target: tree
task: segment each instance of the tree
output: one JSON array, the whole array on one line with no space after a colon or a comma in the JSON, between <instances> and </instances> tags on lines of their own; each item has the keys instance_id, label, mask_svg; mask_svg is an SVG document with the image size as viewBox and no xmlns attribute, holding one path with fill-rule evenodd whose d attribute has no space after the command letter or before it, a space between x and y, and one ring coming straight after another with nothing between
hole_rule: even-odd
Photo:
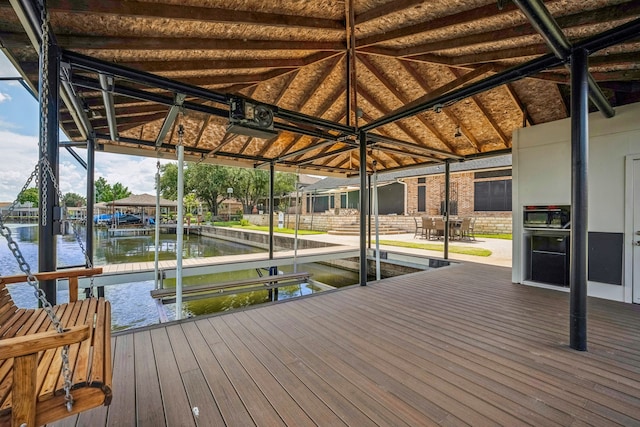
<instances>
[{"instance_id":1,"label":"tree","mask_svg":"<svg viewBox=\"0 0 640 427\"><path fill-rule=\"evenodd\" d=\"M185 173L185 192L188 190L193 192L198 199L207 205L209 211L217 216L219 206L225 198L218 198L221 196L227 196L226 189L233 186L230 180L231 176L231 169L223 166L198 163L200 164L189 164Z\"/></svg>"},{"instance_id":2,"label":"tree","mask_svg":"<svg viewBox=\"0 0 640 427\"><path fill-rule=\"evenodd\" d=\"M30 187L25 190L19 194L17 199L19 203L24 204L30 202L32 203L32 207L39 207L39 192L38 188Z\"/></svg>"},{"instance_id":3,"label":"tree","mask_svg":"<svg viewBox=\"0 0 640 427\"><path fill-rule=\"evenodd\" d=\"M85 206L86 204L86 198L76 193L70 192L63 195L63 199L62 202L64 206L69 207L76 207Z\"/></svg>"},{"instance_id":4,"label":"tree","mask_svg":"<svg viewBox=\"0 0 640 427\"><path fill-rule=\"evenodd\" d=\"M112 193L113 199L111 200L118 200L124 198L125 198L131 195L131 191L129 191L128 187L125 186L119 182L116 182L112 187Z\"/></svg>"},{"instance_id":5,"label":"tree","mask_svg":"<svg viewBox=\"0 0 640 427\"><path fill-rule=\"evenodd\" d=\"M160 189L160 193L165 199L172 200L177 200L177 181L178 169L177 164L173 163L169 163L161 166L161 173L159 183Z\"/></svg>"},{"instance_id":6,"label":"tree","mask_svg":"<svg viewBox=\"0 0 640 427\"><path fill-rule=\"evenodd\" d=\"M94 185L95 189L95 196L97 202L106 202L114 200L111 187L107 182L105 178L101 177L96 180Z\"/></svg>"},{"instance_id":7,"label":"tree","mask_svg":"<svg viewBox=\"0 0 640 427\"><path fill-rule=\"evenodd\" d=\"M108 202L119 199L127 197L132 193L122 184L119 181L112 185L107 182L105 178L101 177L95 181L95 186L96 202Z\"/></svg>"},{"instance_id":8,"label":"tree","mask_svg":"<svg viewBox=\"0 0 640 427\"><path fill-rule=\"evenodd\" d=\"M265 171L252 169L240 168L235 168L232 173L231 186L234 190L234 197L242 203L244 213L251 213L253 206L257 205L259 200L263 198L268 194L269 180L269 173Z\"/></svg>"}]
</instances>

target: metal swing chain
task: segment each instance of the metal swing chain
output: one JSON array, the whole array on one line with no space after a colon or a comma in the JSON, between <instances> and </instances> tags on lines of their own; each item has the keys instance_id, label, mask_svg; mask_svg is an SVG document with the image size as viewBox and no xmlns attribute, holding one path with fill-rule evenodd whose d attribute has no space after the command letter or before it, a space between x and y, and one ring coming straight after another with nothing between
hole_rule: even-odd
<instances>
[{"instance_id":1,"label":"metal swing chain","mask_svg":"<svg viewBox=\"0 0 640 427\"><path fill-rule=\"evenodd\" d=\"M41 45L42 70L40 102L41 111L40 128L40 147L41 153L40 157L41 169L44 166L50 168L47 157L48 141L47 135L48 133L48 110L49 88L48 71L49 73L49 17L46 6L45 0L41 0L40 4L41 10L41 32L42 36ZM47 221L47 206L48 190L46 185L43 185L41 193L41 202L42 206L41 213L41 225L46 227ZM44 178L45 170L41 170Z\"/></svg>"},{"instance_id":2,"label":"metal swing chain","mask_svg":"<svg viewBox=\"0 0 640 427\"><path fill-rule=\"evenodd\" d=\"M45 180L39 178L40 173L44 179L45 174L54 175L46 158L47 147L48 109L49 85L48 79L49 17L43 0L41 4L42 38L41 52L43 63L41 91L41 102L40 139L42 156L40 156L43 161L39 162L24 186L22 191L24 191L35 176L36 182ZM17 262L21 271L27 276L27 282L33 289L36 297L58 333L65 332L60 320L56 315L43 290L39 287L37 278L33 274L16 241L12 238L10 229L5 224L2 215L0 215L0 233L7 241L8 246ZM68 411L72 411L73 401L71 393L71 371L69 367L69 345L65 345L61 350L62 368L66 406ZM41 224L46 226L48 218L46 214L47 200L46 185L42 192ZM15 207L17 201L12 205L11 212Z\"/></svg>"}]
</instances>

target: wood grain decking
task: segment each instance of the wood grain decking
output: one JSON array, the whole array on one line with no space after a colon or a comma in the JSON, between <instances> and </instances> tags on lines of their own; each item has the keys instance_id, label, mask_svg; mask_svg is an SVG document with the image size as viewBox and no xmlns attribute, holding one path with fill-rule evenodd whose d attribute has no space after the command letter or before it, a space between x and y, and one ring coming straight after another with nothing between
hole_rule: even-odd
<instances>
[{"instance_id":1,"label":"wood grain decking","mask_svg":"<svg viewBox=\"0 0 640 427\"><path fill-rule=\"evenodd\" d=\"M511 284L509 268L467 264L390 279L364 287L355 287L240 312L191 320L117 335L113 338L114 370L112 404L60 422L56 426L195 426L313 426L348 426L490 425L583 426L640 425L640 311L638 306L594 299L589 300L589 352L581 353L568 349L568 294Z\"/></svg>"}]
</instances>

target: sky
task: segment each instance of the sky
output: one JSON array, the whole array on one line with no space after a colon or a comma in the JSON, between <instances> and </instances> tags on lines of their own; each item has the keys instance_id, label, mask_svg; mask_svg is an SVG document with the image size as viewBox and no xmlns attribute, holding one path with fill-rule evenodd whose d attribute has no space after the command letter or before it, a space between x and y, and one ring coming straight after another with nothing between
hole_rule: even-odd
<instances>
[{"instance_id":1,"label":"sky","mask_svg":"<svg viewBox=\"0 0 640 427\"><path fill-rule=\"evenodd\" d=\"M13 201L33 170L38 160L38 103L18 81L0 81L0 202L9 202ZM103 176L111 185L119 181L134 194L148 193L155 194L154 184L157 159L96 152L95 161L95 180ZM59 162L60 188L62 193L73 192L86 197L86 171L65 149L61 149ZM0 77L18 76L17 72L7 58L0 51ZM75 148L77 153L86 161L86 149ZM68 140L65 134L60 130L60 141Z\"/></svg>"}]
</instances>

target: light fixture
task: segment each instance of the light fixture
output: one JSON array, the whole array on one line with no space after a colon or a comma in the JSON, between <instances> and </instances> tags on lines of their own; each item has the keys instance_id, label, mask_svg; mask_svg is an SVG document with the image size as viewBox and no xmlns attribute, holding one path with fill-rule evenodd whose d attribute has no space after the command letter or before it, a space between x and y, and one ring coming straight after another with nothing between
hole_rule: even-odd
<instances>
[{"instance_id":1,"label":"light fixture","mask_svg":"<svg viewBox=\"0 0 640 427\"><path fill-rule=\"evenodd\" d=\"M462 134L460 126L459 125L456 127L456 131L454 135L455 138L458 138L462 136Z\"/></svg>"}]
</instances>

